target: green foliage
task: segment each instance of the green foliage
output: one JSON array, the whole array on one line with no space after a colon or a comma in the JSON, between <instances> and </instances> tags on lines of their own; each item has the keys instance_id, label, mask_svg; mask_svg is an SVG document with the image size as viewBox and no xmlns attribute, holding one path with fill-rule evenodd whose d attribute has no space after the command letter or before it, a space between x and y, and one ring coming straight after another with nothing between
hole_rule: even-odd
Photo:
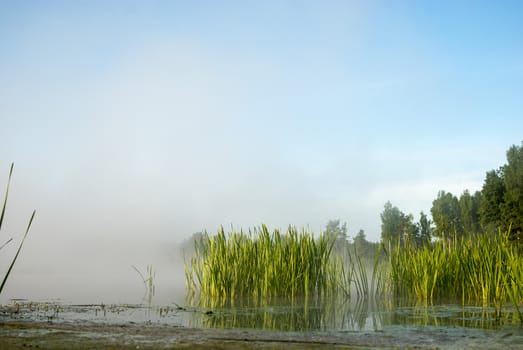
<instances>
[{"instance_id":1,"label":"green foliage","mask_svg":"<svg viewBox=\"0 0 523 350\"><path fill-rule=\"evenodd\" d=\"M420 213L420 218L418 226L419 234L419 242L421 245L429 243L431 239L432 231L431 220L429 220L426 214L422 211Z\"/></svg>"},{"instance_id":2,"label":"green foliage","mask_svg":"<svg viewBox=\"0 0 523 350\"><path fill-rule=\"evenodd\" d=\"M474 303L489 307L493 305L498 316L503 305L511 301L523 323L523 316L520 309L523 298L523 257L518 247L510 242L508 231L495 234L472 233L420 244L407 235L405 241L388 242L384 254L388 259L381 259L381 245L373 263L372 277L369 282L367 271L371 264L367 264L359 250L367 245L364 232L360 230L343 255L336 254L334 250L334 240L324 235L314 238L309 232L290 227L284 235L275 229L271 234L265 225L251 232L231 232L226 235L222 228L215 236L203 235L195 244L196 253L186 270L187 286L199 299L200 305L213 308L224 305L233 305L238 302L255 306L264 305L275 299L288 298L293 303L297 300L320 302L326 298L344 297L350 299L353 292L361 299L378 296L382 299L391 297L416 299L427 304L437 300L461 300L463 304ZM422 215L420 221L427 225L428 219Z\"/></svg>"},{"instance_id":3,"label":"green foliage","mask_svg":"<svg viewBox=\"0 0 523 350\"><path fill-rule=\"evenodd\" d=\"M472 196L469 191L465 190L459 199L460 215L460 219L462 226L463 232L481 232L480 222L479 217L479 209L481 196L481 192L476 192Z\"/></svg>"},{"instance_id":4,"label":"green foliage","mask_svg":"<svg viewBox=\"0 0 523 350\"><path fill-rule=\"evenodd\" d=\"M509 234L501 232L495 235L485 234L474 234L455 237L451 240L442 239L432 244L423 246L421 249L411 244L403 248L398 245L390 250L390 276L393 294L398 297L406 296L418 299L431 304L434 298L460 299L465 303L477 303L487 306L493 305L499 312L504 302L511 301L517 308L523 298L523 258L516 247L508 241Z\"/></svg>"},{"instance_id":5,"label":"green foliage","mask_svg":"<svg viewBox=\"0 0 523 350\"><path fill-rule=\"evenodd\" d=\"M289 228L285 236L276 229L271 235L266 226L262 226L260 230L256 229L254 233L232 232L227 236L222 228L216 236L204 235L200 241L196 243L196 254L191 263L192 273L188 275L188 285L194 290L199 289L200 293L204 299L212 298L218 301L233 301L237 297L253 296L255 298L268 298L288 295L292 298L311 293L326 293L331 279L331 267L328 263L333 245L333 241L329 241L325 236L321 236L317 241L304 231L300 232L293 228Z\"/></svg>"},{"instance_id":6,"label":"green foliage","mask_svg":"<svg viewBox=\"0 0 523 350\"><path fill-rule=\"evenodd\" d=\"M433 234L438 237L451 237L455 236L460 237L466 232L481 232L480 219L480 211L481 193L477 192L472 195L466 189L459 198L459 199L450 193L444 191L440 191L437 197L432 204L431 213L436 227Z\"/></svg>"},{"instance_id":7,"label":"green foliage","mask_svg":"<svg viewBox=\"0 0 523 350\"><path fill-rule=\"evenodd\" d=\"M515 145L511 146L507 152L507 164L496 170L487 171L481 192L477 192L472 195L466 189L459 199L451 194L441 190L432 205L431 212L436 227L434 234L439 237L460 236L465 232L481 232L496 233L499 229L506 231L511 228L511 240L520 240L523 244L523 142L521 148Z\"/></svg>"},{"instance_id":8,"label":"green foliage","mask_svg":"<svg viewBox=\"0 0 523 350\"><path fill-rule=\"evenodd\" d=\"M195 242L195 255L191 258L190 266L186 264L186 282L194 297L199 296L200 302L207 306L222 305L226 303L234 304L237 300L247 298L256 304L275 298L288 298L293 302L296 298L315 299L337 296L341 294L350 297L352 284L357 283L358 291L368 291L366 272L360 260L346 250L343 255L335 254L333 249L335 241L332 236L321 235L317 238L307 231L289 227L284 235L277 229L271 233L265 225L246 234L244 231L225 233L222 227L214 237L204 234L199 241Z\"/></svg>"},{"instance_id":9,"label":"green foliage","mask_svg":"<svg viewBox=\"0 0 523 350\"><path fill-rule=\"evenodd\" d=\"M405 230L405 216L397 207L392 205L389 200L384 206L384 210L380 215L382 223L381 228L382 241L387 242L392 242L395 244L400 241L404 234Z\"/></svg>"},{"instance_id":10,"label":"green foliage","mask_svg":"<svg viewBox=\"0 0 523 350\"><path fill-rule=\"evenodd\" d=\"M388 201L384 206L384 210L380 215L382 223L381 227L382 229L382 242L387 243L385 244L391 243L392 245L403 244L408 240L418 243L422 241L421 236L421 223L415 223L414 218L412 214L405 214L402 212ZM429 239L426 235L430 234L430 223L427 219L423 224L429 226L429 227L424 227L425 230L424 235L424 240Z\"/></svg>"},{"instance_id":11,"label":"green foliage","mask_svg":"<svg viewBox=\"0 0 523 350\"><path fill-rule=\"evenodd\" d=\"M412 214L407 214L409 215L404 215L404 226L405 234L404 239L409 240L416 242L420 241L419 240L419 225L414 222L414 218Z\"/></svg>"},{"instance_id":12,"label":"green foliage","mask_svg":"<svg viewBox=\"0 0 523 350\"><path fill-rule=\"evenodd\" d=\"M507 151L507 160L508 162L503 168L505 190L503 198L504 202L502 208L502 218L504 222L510 224L513 232L519 236L523 230L523 141L521 147L514 145Z\"/></svg>"},{"instance_id":13,"label":"green foliage","mask_svg":"<svg viewBox=\"0 0 523 350\"><path fill-rule=\"evenodd\" d=\"M492 170L486 173L486 177L482 189L482 193L479 210L481 226L488 232L492 232L502 225L502 218L501 209L505 193L505 188L502 169L497 170Z\"/></svg>"},{"instance_id":14,"label":"green foliage","mask_svg":"<svg viewBox=\"0 0 523 350\"><path fill-rule=\"evenodd\" d=\"M434 235L438 237L449 237L457 235L458 237L462 235L463 231L461 219L461 211L458 199L450 193L444 191L440 191L437 197L432 204L431 212L436 228L434 231Z\"/></svg>"}]
</instances>

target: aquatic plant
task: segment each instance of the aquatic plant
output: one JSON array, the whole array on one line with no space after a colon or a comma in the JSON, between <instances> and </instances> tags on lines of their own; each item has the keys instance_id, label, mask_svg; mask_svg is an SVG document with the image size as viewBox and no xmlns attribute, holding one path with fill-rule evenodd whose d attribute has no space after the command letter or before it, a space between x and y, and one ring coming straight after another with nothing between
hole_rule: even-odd
<instances>
[{"instance_id":1,"label":"aquatic plant","mask_svg":"<svg viewBox=\"0 0 523 350\"><path fill-rule=\"evenodd\" d=\"M4 288L8 278L10 274L21 251L22 247L24 243L33 221L34 217L36 213L36 210L34 210L30 218L24 235L15 255L12 260L7 271L4 276L4 277L0 286L0 294ZM10 184L14 167L14 163L12 163L10 169L7 184L2 210L0 214L0 231L4 221L7 205L9 193ZM0 248L1 249L3 248L13 240L10 237Z\"/></svg>"},{"instance_id":2,"label":"aquatic plant","mask_svg":"<svg viewBox=\"0 0 523 350\"><path fill-rule=\"evenodd\" d=\"M507 258L507 273L503 276L504 280L503 280L507 295L517 312L519 320L523 323L523 314L521 306L523 303L523 256L518 248L512 245L511 248L506 250Z\"/></svg>"},{"instance_id":3,"label":"aquatic plant","mask_svg":"<svg viewBox=\"0 0 523 350\"><path fill-rule=\"evenodd\" d=\"M139 275L143 283L145 290L144 295L142 299L142 302L146 301L148 306L150 307L152 303L152 300L155 294L155 288L156 290L155 283L156 273L152 265L148 265L146 269L146 277L137 267L133 265L132 267Z\"/></svg>"},{"instance_id":4,"label":"aquatic plant","mask_svg":"<svg viewBox=\"0 0 523 350\"><path fill-rule=\"evenodd\" d=\"M354 246L355 253L354 256L349 254L349 261L354 268L355 273L356 277L354 278L357 294L359 298L363 298L369 295L369 285L368 281L366 268L359 255L358 255L356 246Z\"/></svg>"},{"instance_id":5,"label":"aquatic plant","mask_svg":"<svg viewBox=\"0 0 523 350\"><path fill-rule=\"evenodd\" d=\"M288 298L292 305L297 300L310 300L321 303L327 299L341 297L349 300L355 292L357 299L368 299L377 297L384 302L392 302L402 299L410 299L426 305L442 300L494 307L496 317L501 317L501 310L509 301L515 308L519 319L523 322L521 305L523 301L523 257L519 247L509 240L509 231L496 234L471 234L419 245L408 240L389 247L380 246L373 266L366 266L360 258L357 251L333 249L334 243L333 239L320 234L317 238L307 231L290 227L283 235L278 229L271 232L264 225L247 233L243 231L226 233L221 228L215 236L204 234L195 242L195 254L185 266L187 287L201 306L212 308L227 304L232 306L240 300L243 305L258 306L266 304L272 298ZM368 271L373 271L369 282Z\"/></svg>"},{"instance_id":6,"label":"aquatic plant","mask_svg":"<svg viewBox=\"0 0 523 350\"><path fill-rule=\"evenodd\" d=\"M213 305L220 305L226 302L234 303L235 299L248 297L254 303L272 298L285 297L293 301L298 297L313 298L333 297L340 294L350 297L351 286L356 282L358 293L368 295L366 271L363 267L360 260L350 256L346 257L333 253L334 238L321 234L316 239L308 230L291 227L283 234L277 229L272 232L264 225L247 233L242 230L238 232L234 231L226 235L222 227L214 237L204 233L195 243L195 254L186 266L186 283L188 288L194 295L198 294L201 300Z\"/></svg>"},{"instance_id":7,"label":"aquatic plant","mask_svg":"<svg viewBox=\"0 0 523 350\"><path fill-rule=\"evenodd\" d=\"M510 232L499 232L495 234L471 234L451 239L442 239L419 248L407 241L404 245L398 244L390 249L389 257L390 279L393 295L400 297L412 297L430 304L435 298L456 299L461 299L462 303L474 303L486 306L493 305L498 312L506 301L511 301L517 309L522 320L519 306L523 300L523 258L517 246L509 240Z\"/></svg>"}]
</instances>

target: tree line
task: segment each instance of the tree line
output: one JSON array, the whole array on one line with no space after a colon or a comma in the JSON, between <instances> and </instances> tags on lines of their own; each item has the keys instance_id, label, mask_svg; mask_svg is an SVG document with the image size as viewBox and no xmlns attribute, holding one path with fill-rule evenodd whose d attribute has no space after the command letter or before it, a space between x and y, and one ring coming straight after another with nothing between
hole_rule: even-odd
<instances>
[{"instance_id":1,"label":"tree line","mask_svg":"<svg viewBox=\"0 0 523 350\"><path fill-rule=\"evenodd\" d=\"M488 171L485 178L481 191L477 191L472 194L467 189L458 197L449 192L439 191L433 202L430 211L432 220L421 210L417 222L412 214L406 214L389 201L385 205L381 217L381 243L404 244L408 241L417 245L422 245L432 241L432 237L444 238L457 237L472 233L495 233L499 230L505 231L510 229L512 239L523 243L523 141L521 146L513 145L506 151L507 163L497 169ZM357 251L360 257L373 260L378 252L379 243L367 241L364 230L360 229L353 237L348 237L347 223L342 223L338 220L329 220L323 232L335 240L334 249L344 252L347 248L353 251ZM183 250L190 253L193 249L194 241L199 239L203 233L199 232L182 243Z\"/></svg>"},{"instance_id":2,"label":"tree line","mask_svg":"<svg viewBox=\"0 0 523 350\"><path fill-rule=\"evenodd\" d=\"M521 146L513 145L506 151L507 163L497 169L488 171L481 190L472 194L467 189L458 197L449 192L439 191L436 198L432 203L431 211L432 221L428 219L427 215L421 211L419 221L415 222L412 214L405 214L396 207L392 205L390 201L386 203L381 214L382 230L381 236L382 242L403 243L407 241L423 244L430 241L432 237L444 238L460 236L471 233L495 233L499 230L506 231L510 229L511 239L522 242L523 236L523 141Z\"/></svg>"}]
</instances>

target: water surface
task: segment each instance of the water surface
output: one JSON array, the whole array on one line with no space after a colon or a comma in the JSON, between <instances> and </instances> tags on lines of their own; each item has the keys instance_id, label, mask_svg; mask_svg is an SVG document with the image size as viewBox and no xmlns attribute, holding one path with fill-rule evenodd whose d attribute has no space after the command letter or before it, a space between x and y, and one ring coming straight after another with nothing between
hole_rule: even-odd
<instances>
[{"instance_id":1,"label":"water surface","mask_svg":"<svg viewBox=\"0 0 523 350\"><path fill-rule=\"evenodd\" d=\"M167 347L180 345L184 341L233 349L247 344L251 347L264 345L269 348L279 348L282 344L313 348L338 345L353 348L402 348L406 347L429 348L461 348L465 347L486 348L523 348L523 329L514 310L508 307L497 313L493 308L453 304L431 305L417 305L412 303L388 304L374 301L344 302L340 300L320 303L273 301L264 305L240 302L230 305L219 307L180 305L155 306L137 305L71 305L54 302L35 303L19 300L2 307L0 315L1 332L6 342L13 335L41 340L57 332L73 337L79 336L107 342L111 339L129 339L143 347L150 343Z\"/></svg>"}]
</instances>

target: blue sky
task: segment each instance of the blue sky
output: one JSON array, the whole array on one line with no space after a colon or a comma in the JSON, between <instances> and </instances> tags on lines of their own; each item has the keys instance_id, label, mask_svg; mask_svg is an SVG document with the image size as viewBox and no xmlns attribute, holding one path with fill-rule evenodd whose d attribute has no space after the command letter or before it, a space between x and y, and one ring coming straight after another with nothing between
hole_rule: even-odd
<instances>
[{"instance_id":1,"label":"blue sky","mask_svg":"<svg viewBox=\"0 0 523 350\"><path fill-rule=\"evenodd\" d=\"M486 172L503 164L508 146L522 142L523 120L523 9L520 1L98 1L0 1L0 162L6 172L0 178L4 184L10 162L16 163L8 230L23 227L32 207L37 209L33 247L66 241L67 237L179 241L204 228L214 232L219 225L249 227L265 223L271 227L306 226L317 232L332 218L348 222L349 236L364 228L370 241L380 239L380 213L386 200L418 218L419 211L428 211L439 189L459 194L465 189L479 190Z\"/></svg>"},{"instance_id":2,"label":"blue sky","mask_svg":"<svg viewBox=\"0 0 523 350\"><path fill-rule=\"evenodd\" d=\"M379 213L386 199L405 206L404 211L427 210L438 189L454 189L461 183L477 190L486 171L504 163L504 152L512 143L520 143L522 126L523 28L519 3L457 2L430 4L416 2L73 2L3 2L0 21L0 107L4 145L2 163L17 162L17 177L30 183L36 196L42 191L56 198L70 195L94 209L99 205L121 213L154 204L164 214L184 206L183 234L203 228L213 230L219 224L255 225L263 221L279 227L291 224L321 227L330 217L346 220L353 231L364 228L372 239L379 239ZM420 194L420 187L434 184L434 191ZM143 198L153 203L130 204ZM397 187L401 188L398 198L391 196ZM179 234L173 221L173 234Z\"/></svg>"}]
</instances>

